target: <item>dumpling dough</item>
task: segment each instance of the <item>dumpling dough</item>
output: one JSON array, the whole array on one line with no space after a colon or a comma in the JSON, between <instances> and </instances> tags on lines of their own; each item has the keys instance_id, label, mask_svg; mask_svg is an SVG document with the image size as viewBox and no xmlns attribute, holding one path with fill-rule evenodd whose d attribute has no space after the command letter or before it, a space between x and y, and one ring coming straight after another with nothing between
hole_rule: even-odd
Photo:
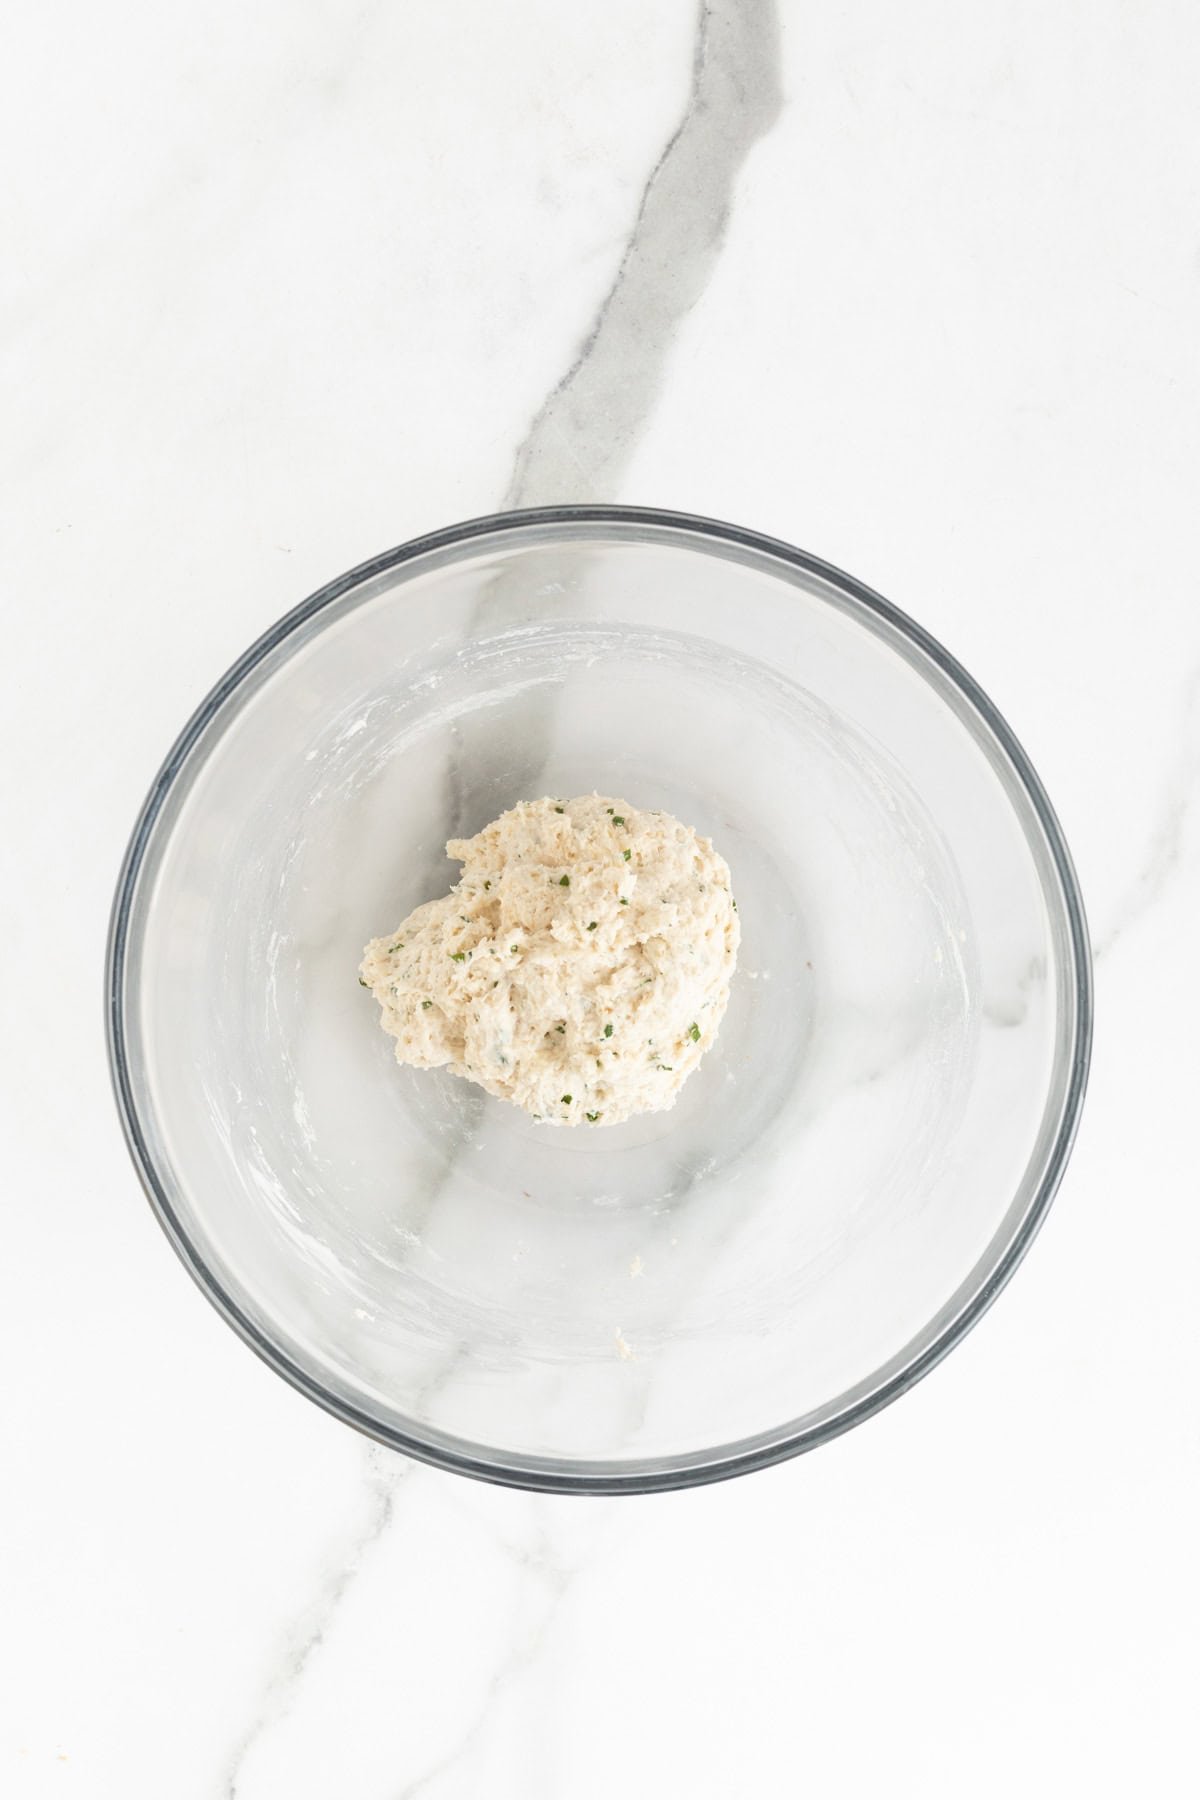
<instances>
[{"instance_id":1,"label":"dumpling dough","mask_svg":"<svg viewBox=\"0 0 1200 1800\"><path fill-rule=\"evenodd\" d=\"M420 906L391 934L373 940L365 950L359 977L380 1003L383 1029L396 1038L396 1059L416 1068L444 1067L546 1122L600 1127L669 1107L716 1037L727 1003L740 937L728 866L709 841L663 811L639 811L622 800L593 795L566 801L545 798L515 806L469 840L450 840L446 853L464 864L461 879L448 895Z\"/></svg>"}]
</instances>

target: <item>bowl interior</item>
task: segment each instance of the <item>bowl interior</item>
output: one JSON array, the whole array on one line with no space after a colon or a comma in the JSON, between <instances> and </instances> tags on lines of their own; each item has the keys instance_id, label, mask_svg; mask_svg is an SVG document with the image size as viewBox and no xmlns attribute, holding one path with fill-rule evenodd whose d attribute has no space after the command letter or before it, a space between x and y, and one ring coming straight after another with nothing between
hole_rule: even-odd
<instances>
[{"instance_id":1,"label":"bowl interior","mask_svg":"<svg viewBox=\"0 0 1200 1800\"><path fill-rule=\"evenodd\" d=\"M705 1468L831 1428L938 1348L1029 1229L1066 1130L1080 1034L1078 933L1048 825L987 720L945 666L895 620L828 573L686 525L592 520L498 525L353 578L264 646L200 720L140 836L119 965L120 1052L141 1147L173 1229L222 1302L295 1378L385 1436L513 1478L618 1479ZM449 1075L400 1069L355 974L362 945L458 877L443 848L524 797L597 790L672 812L712 838L732 867L744 943L719 1043L670 1113L593 1133L541 1127Z\"/></svg>"}]
</instances>

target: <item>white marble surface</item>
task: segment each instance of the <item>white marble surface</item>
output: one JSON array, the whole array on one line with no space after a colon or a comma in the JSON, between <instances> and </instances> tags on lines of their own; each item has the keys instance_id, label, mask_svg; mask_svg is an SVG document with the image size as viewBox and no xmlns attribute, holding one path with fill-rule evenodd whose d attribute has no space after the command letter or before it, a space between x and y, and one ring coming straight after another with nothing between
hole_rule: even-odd
<instances>
[{"instance_id":1,"label":"white marble surface","mask_svg":"<svg viewBox=\"0 0 1200 1800\"><path fill-rule=\"evenodd\" d=\"M0 115L11 175L3 196L3 883L4 1341L6 1376L0 1791L19 1800L475 1800L744 1795L1184 1794L1194 1772L1199 1213L1193 1144L1200 890L1200 613L1196 592L1200 251L1200 14L1177 0L811 5L657 0L654 5L312 0L182 8L50 0L10 24ZM103 1058L99 974L109 896L131 817L165 745L212 680L271 619L337 571L420 530L516 501L585 496L681 506L776 532L868 579L937 633L995 696L1041 768L1077 856L1100 956L1093 1089L1074 1163L1035 1251L981 1327L917 1391L814 1456L728 1486L643 1501L552 1500L486 1489L379 1453L297 1397L245 1351L183 1275L143 1201L118 1135Z\"/></svg>"}]
</instances>

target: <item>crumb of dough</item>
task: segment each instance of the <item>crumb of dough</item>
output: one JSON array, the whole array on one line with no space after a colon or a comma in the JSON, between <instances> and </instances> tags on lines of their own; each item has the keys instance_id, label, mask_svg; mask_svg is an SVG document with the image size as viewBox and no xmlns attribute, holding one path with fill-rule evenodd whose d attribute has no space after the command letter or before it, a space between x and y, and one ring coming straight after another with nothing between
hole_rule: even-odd
<instances>
[{"instance_id":1,"label":"crumb of dough","mask_svg":"<svg viewBox=\"0 0 1200 1800\"><path fill-rule=\"evenodd\" d=\"M716 1037L727 1003L741 935L727 865L708 840L666 813L640 810L616 798L594 795L568 800L548 798L519 804L470 839L449 841L446 852L464 865L461 878L448 895L418 907L396 929L366 946L358 977L380 1003L382 1028L395 1038L397 1061L418 1068L443 1067L548 1123L598 1129L670 1107Z\"/></svg>"},{"instance_id":2,"label":"crumb of dough","mask_svg":"<svg viewBox=\"0 0 1200 1800\"><path fill-rule=\"evenodd\" d=\"M630 1278L635 1278L641 1276L644 1272L644 1265L640 1254L635 1254L631 1261L629 1271Z\"/></svg>"},{"instance_id":3,"label":"crumb of dough","mask_svg":"<svg viewBox=\"0 0 1200 1800\"><path fill-rule=\"evenodd\" d=\"M618 1354L623 1361L636 1361L636 1355L622 1334L620 1327L616 1327L614 1334L614 1340Z\"/></svg>"}]
</instances>

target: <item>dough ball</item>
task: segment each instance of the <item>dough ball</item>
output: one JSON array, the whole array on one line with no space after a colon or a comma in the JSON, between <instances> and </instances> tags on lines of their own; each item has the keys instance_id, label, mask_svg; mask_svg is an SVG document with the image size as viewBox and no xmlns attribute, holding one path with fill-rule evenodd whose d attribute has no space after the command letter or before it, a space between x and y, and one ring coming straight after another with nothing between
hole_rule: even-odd
<instances>
[{"instance_id":1,"label":"dough ball","mask_svg":"<svg viewBox=\"0 0 1200 1800\"><path fill-rule=\"evenodd\" d=\"M709 841L665 812L639 810L619 800L593 794L571 800L541 799L512 807L470 840L450 840L446 852L463 863L462 877L448 895L419 907L393 931L366 946L359 977L379 1001L383 1029L395 1038L397 1060L417 1068L444 1067L547 1123L601 1127L670 1107L716 1037L728 1000L740 935L728 866Z\"/></svg>"}]
</instances>

